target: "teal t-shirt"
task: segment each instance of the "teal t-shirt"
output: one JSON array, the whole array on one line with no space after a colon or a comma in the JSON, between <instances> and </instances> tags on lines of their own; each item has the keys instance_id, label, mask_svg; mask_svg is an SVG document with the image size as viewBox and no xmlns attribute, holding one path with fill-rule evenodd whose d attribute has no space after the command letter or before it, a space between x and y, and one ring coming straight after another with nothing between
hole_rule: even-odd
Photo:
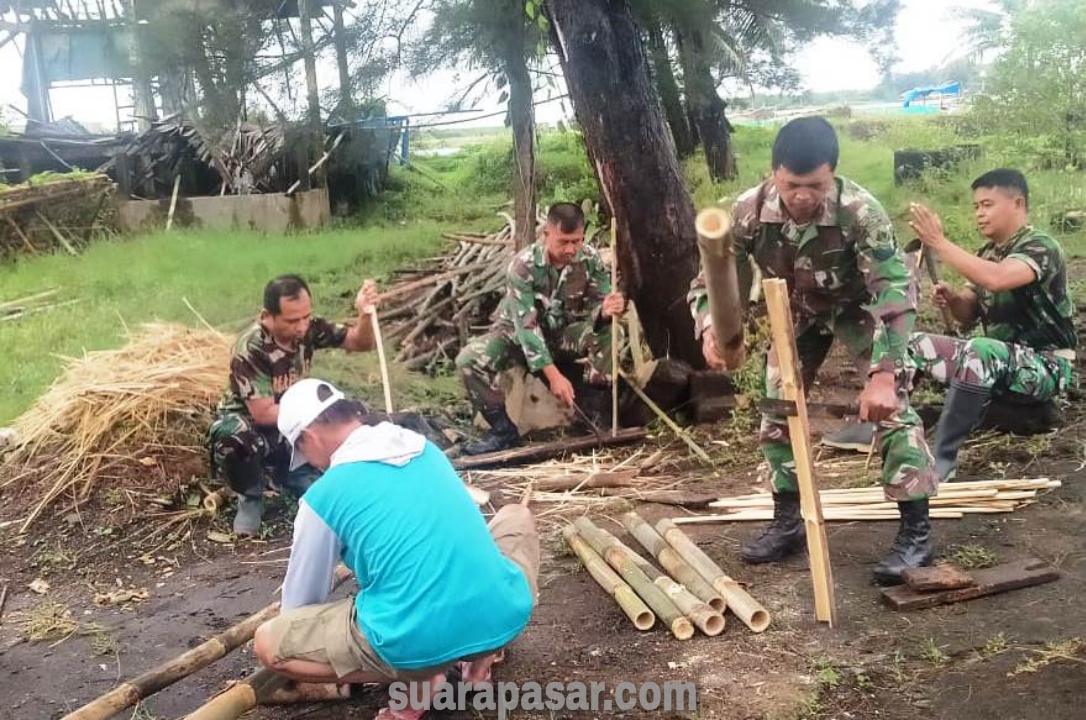
<instances>
[{"instance_id":1,"label":"teal t-shirt","mask_svg":"<svg viewBox=\"0 0 1086 720\"><path fill-rule=\"evenodd\" d=\"M373 649L383 661L395 668L418 669L444 665L474 654L498 649L513 640L527 624L534 601L522 569L499 552L479 511L447 458L434 444L427 442L423 453L402 467L376 462L354 462L334 466L305 493L304 501L340 539L343 560L356 576L360 590L355 602L358 625Z\"/></svg>"}]
</instances>

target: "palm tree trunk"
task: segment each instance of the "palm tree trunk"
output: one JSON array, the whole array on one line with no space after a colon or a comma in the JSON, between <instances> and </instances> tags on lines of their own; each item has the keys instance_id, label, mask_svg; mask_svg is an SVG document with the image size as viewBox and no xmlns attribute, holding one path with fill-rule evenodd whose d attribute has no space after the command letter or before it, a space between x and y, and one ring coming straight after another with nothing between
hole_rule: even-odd
<instances>
[{"instance_id":1,"label":"palm tree trunk","mask_svg":"<svg viewBox=\"0 0 1086 720\"><path fill-rule=\"evenodd\" d=\"M523 52L508 56L504 62L509 91L508 109L513 133L514 185L514 244L517 249L522 249L536 240L535 158L535 129L532 84Z\"/></svg>"},{"instance_id":2,"label":"palm tree trunk","mask_svg":"<svg viewBox=\"0 0 1086 720\"><path fill-rule=\"evenodd\" d=\"M636 302L647 340L656 356L667 355L700 365L700 348L694 340L692 322L685 300L686 290L697 269L697 258L693 201L686 188L673 143L650 76L640 33L627 2L612 0L547 0L565 76L580 127L604 195L617 222L621 252L619 258L622 289Z\"/></svg>"},{"instance_id":3,"label":"palm tree trunk","mask_svg":"<svg viewBox=\"0 0 1086 720\"><path fill-rule=\"evenodd\" d=\"M678 84L675 77L671 59L663 32L659 24L652 24L647 29L654 81L679 157L684 158L692 155L696 146L682 101Z\"/></svg>"},{"instance_id":4,"label":"palm tree trunk","mask_svg":"<svg viewBox=\"0 0 1086 720\"><path fill-rule=\"evenodd\" d=\"M699 31L684 33L676 30L676 40L682 65L687 99L691 113L703 146L710 175L715 180L729 180L737 177L737 167L731 140L733 129L726 116L726 104L716 91L716 84L704 52L704 41Z\"/></svg>"}]
</instances>

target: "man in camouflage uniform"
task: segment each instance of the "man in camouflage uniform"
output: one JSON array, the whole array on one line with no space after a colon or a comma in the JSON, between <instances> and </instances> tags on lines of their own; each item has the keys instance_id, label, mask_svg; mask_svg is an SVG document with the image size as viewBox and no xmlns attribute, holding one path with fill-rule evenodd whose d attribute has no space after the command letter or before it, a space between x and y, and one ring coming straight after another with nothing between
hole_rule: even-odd
<instances>
[{"instance_id":1,"label":"man in camouflage uniform","mask_svg":"<svg viewBox=\"0 0 1086 720\"><path fill-rule=\"evenodd\" d=\"M298 275L284 275L271 280L264 289L263 308L258 319L238 336L230 363L229 386L217 410L218 416L210 428L208 440L213 474L222 477L238 496L238 509L233 525L237 535L253 535L259 532L263 508L263 496L267 474L274 485L301 495L319 475L313 467L290 468L290 449L277 430L279 399L292 384L308 376L315 349L342 348L350 352L366 351L375 347L370 316L377 300L376 286L372 280L366 281L356 297L358 321L350 327L313 316L309 287Z\"/></svg>"},{"instance_id":2,"label":"man in camouflage uniform","mask_svg":"<svg viewBox=\"0 0 1086 720\"><path fill-rule=\"evenodd\" d=\"M935 435L935 469L941 481L954 479L959 448L982 419L993 395L1010 396L1024 401L1045 402L1064 394L1073 382L1076 338L1074 307L1068 288L1067 269L1062 249L1053 238L1029 224L1027 180L1018 170L996 169L973 181L975 219L981 234L988 241L974 256L945 237L940 218L921 204L911 206L912 227L942 263L957 270L969 283L961 293L939 282L933 289L934 301L948 309L964 329L981 324L982 334L972 338L957 338L916 332L908 345L918 370L949 388Z\"/></svg>"},{"instance_id":3,"label":"man in camouflage uniform","mask_svg":"<svg viewBox=\"0 0 1086 720\"><path fill-rule=\"evenodd\" d=\"M930 564L933 556L927 498L935 493L937 485L920 418L910 406L907 391L910 385L907 343L914 324L917 303L916 282L896 244L892 224L879 203L859 185L835 175L839 146L832 126L822 118L800 118L783 126L773 146L773 177L740 196L734 205L732 234L740 276L740 298L749 297L751 258L766 276L787 279L804 385L809 389L835 338L841 339L866 382L860 397L861 417L877 423L877 438L883 459L883 480L886 497L899 503L902 525L891 549L875 569L876 579L887 584L899 582L902 569ZM775 504L774 520L756 540L741 549L744 561L756 563L776 561L803 547L805 538L795 474L795 466L786 418L764 414L759 438L768 464ZM706 359L710 367L722 367L712 328L704 282L700 276L693 282L689 298ZM781 398L781 377L773 349L767 358L765 389L768 398Z\"/></svg>"},{"instance_id":4,"label":"man in camouflage uniform","mask_svg":"<svg viewBox=\"0 0 1086 720\"><path fill-rule=\"evenodd\" d=\"M612 291L608 270L593 247L584 245L585 217L578 205L560 202L549 209L543 240L524 249L509 263L506 292L495 313L493 330L469 343L455 360L471 402L491 426L484 440L464 447L466 455L491 452L515 445L520 434L506 412L504 394L499 385L499 374L510 367L519 366L544 376L553 394L569 408L575 405L574 387L555 364L556 355L575 358L583 367L590 397L577 404L590 414L598 414L612 377L610 317L624 313L625 297Z\"/></svg>"}]
</instances>

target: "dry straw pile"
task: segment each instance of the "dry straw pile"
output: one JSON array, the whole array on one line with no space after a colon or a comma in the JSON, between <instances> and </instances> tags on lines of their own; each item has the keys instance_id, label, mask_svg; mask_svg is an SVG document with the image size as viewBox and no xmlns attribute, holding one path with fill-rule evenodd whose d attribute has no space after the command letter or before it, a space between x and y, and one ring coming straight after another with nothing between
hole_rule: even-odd
<instances>
[{"instance_id":1,"label":"dry straw pile","mask_svg":"<svg viewBox=\"0 0 1086 720\"><path fill-rule=\"evenodd\" d=\"M122 349L90 352L79 358L69 358L64 373L40 399L15 422L20 444L8 459L9 477L4 486L19 482L33 490L35 501L20 529L25 530L52 502L65 495L77 504L87 499L103 476L136 467L149 455L174 455L178 452L203 453L204 438L212 409L226 385L232 339L219 333L171 324L149 324L139 327ZM139 469L146 476L148 467Z\"/></svg>"}]
</instances>

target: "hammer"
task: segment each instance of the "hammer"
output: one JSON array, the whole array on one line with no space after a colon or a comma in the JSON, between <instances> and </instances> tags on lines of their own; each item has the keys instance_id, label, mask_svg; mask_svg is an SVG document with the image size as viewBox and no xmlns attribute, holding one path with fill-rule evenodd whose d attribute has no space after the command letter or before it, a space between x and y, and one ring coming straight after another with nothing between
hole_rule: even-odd
<instances>
[{"instance_id":1,"label":"hammer","mask_svg":"<svg viewBox=\"0 0 1086 720\"><path fill-rule=\"evenodd\" d=\"M940 283L936 258L930 247L924 244L920 238L916 236L904 248L905 253L921 252L921 263L925 268L933 287ZM949 307L940 306L947 334L956 335L955 322Z\"/></svg>"}]
</instances>

